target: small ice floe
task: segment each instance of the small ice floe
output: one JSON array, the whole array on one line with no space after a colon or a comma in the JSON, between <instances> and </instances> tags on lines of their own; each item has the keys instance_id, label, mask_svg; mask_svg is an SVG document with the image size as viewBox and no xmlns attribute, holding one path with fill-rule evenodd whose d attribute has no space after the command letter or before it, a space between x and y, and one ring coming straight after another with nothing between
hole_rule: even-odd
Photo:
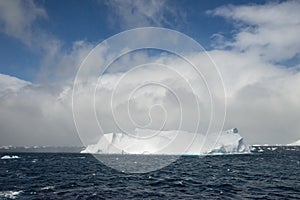
<instances>
[{"instance_id":1,"label":"small ice floe","mask_svg":"<svg viewBox=\"0 0 300 200\"><path fill-rule=\"evenodd\" d=\"M17 159L21 157L13 155L12 156L6 155L4 156L2 156L1 159Z\"/></svg>"},{"instance_id":2,"label":"small ice floe","mask_svg":"<svg viewBox=\"0 0 300 200\"><path fill-rule=\"evenodd\" d=\"M54 188L54 186L48 186L41 188L41 190L53 190Z\"/></svg>"},{"instance_id":3,"label":"small ice floe","mask_svg":"<svg viewBox=\"0 0 300 200\"><path fill-rule=\"evenodd\" d=\"M23 191L0 191L0 199L4 198L15 199L19 196L18 195Z\"/></svg>"}]
</instances>

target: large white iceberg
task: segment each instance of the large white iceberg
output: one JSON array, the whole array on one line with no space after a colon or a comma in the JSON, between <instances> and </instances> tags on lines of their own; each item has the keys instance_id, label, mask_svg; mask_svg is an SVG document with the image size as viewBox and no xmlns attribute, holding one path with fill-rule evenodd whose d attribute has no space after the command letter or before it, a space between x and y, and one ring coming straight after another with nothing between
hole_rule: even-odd
<instances>
[{"instance_id":1,"label":"large white iceberg","mask_svg":"<svg viewBox=\"0 0 300 200\"><path fill-rule=\"evenodd\" d=\"M250 153L249 148L243 141L243 139L236 128L219 133L203 135L204 134L193 133L182 131L160 131L145 129L137 129L134 131L135 135L122 133L112 133L104 134L96 144L89 145L80 153L105 154L140 154L163 155L194 155L217 154Z\"/></svg>"},{"instance_id":2,"label":"large white iceberg","mask_svg":"<svg viewBox=\"0 0 300 200\"><path fill-rule=\"evenodd\" d=\"M300 140L298 140L294 142L290 144L288 145L290 146L300 146Z\"/></svg>"}]
</instances>

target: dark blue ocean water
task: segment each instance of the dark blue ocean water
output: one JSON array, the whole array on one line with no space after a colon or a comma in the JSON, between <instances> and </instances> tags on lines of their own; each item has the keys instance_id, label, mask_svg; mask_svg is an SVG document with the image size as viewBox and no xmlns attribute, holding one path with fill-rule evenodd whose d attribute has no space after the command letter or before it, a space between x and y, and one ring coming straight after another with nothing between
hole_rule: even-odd
<instances>
[{"instance_id":1,"label":"dark blue ocean water","mask_svg":"<svg viewBox=\"0 0 300 200\"><path fill-rule=\"evenodd\" d=\"M91 155L85 154L39 153L1 153L1 157L5 155L15 155L21 157L16 159L0 159L0 199L10 198L23 199L144 199L257 199L300 199L300 154L262 154L219 156L209 156L202 158L190 156L182 157L170 165L160 170L142 174L128 174L117 171L102 164ZM147 155L142 158L147 160Z\"/></svg>"}]
</instances>

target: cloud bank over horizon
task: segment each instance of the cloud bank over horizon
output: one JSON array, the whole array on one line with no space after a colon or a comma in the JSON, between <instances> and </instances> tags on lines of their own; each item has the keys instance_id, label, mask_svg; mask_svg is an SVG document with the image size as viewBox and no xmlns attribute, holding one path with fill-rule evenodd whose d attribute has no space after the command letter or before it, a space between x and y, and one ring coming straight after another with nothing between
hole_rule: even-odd
<instances>
[{"instance_id":1,"label":"cloud bank over horizon","mask_svg":"<svg viewBox=\"0 0 300 200\"><path fill-rule=\"evenodd\" d=\"M207 52L216 64L221 74L226 92L227 112L224 130L237 127L247 143L251 144L258 143L290 143L300 139L300 103L300 69L300 41L298 37L300 33L300 3L296 1L286 1L282 2L273 2L261 5L225 5L205 12L209 17L225 19L234 26L232 37L228 38L221 32L212 35L213 48ZM72 114L72 94L73 80L82 61L95 46L93 42L83 40L75 41L67 51L63 46L63 41L38 28L36 24L37 20L49 20L46 9L37 5L32 1L16 1L12 2L4 1L0 3L0 11L11 9L11 12L0 12L0 31L5 34L18 40L34 50L42 49L43 53L41 65L34 82L26 81L0 73L0 116L1 138L0 145L80 145L80 140L76 132ZM116 91L116 100L113 109L123 120L127 118L128 95L133 86L138 85L147 79L170 85L175 93L182 97L182 106L186 112L183 118L192 120L196 117L194 104L190 99L197 98L200 103L199 108L201 112L201 126L203 130L208 126L209 112L209 96L202 79L195 75L190 66L172 55L161 52L150 52L145 50L131 53L122 57L101 78L101 83L97 89L96 111L104 133L118 131L110 107L110 99L119 80L122 83ZM149 125L148 128L159 129L167 111L168 119L164 128L170 130L178 128L178 120L180 116L180 109L175 97L164 88L150 86L144 88L135 94L130 102L131 114L136 123L142 126ZM171 17L180 8L172 7L168 10L169 1L150 1L146 4L142 1L133 5L125 1L120 4L116 1L107 1L106 5L112 11L107 20L113 20L122 29L145 26L176 26L176 20L170 20L164 13L169 12ZM126 78L121 79L139 63L162 63L179 73L172 73L165 67L156 65L141 67ZM205 60L200 52L190 55L189 59L200 63ZM181 128L186 131L192 131L194 124L186 120ZM84 98L91 98L82 86L83 103L81 108L85 108ZM193 93L186 82L190 83L198 90ZM98 62L108 55L99 53ZM125 120L123 127L134 128ZM86 123L88 128L90 119L86 118ZM159 106L152 105L163 105L165 111ZM183 10L180 15L185 15Z\"/></svg>"}]
</instances>

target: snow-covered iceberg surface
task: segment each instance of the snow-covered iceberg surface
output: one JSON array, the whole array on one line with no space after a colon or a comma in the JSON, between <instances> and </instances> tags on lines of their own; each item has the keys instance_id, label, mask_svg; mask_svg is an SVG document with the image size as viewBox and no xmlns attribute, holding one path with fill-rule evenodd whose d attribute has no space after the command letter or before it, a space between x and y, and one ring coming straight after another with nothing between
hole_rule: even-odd
<instances>
[{"instance_id":1,"label":"snow-covered iceberg surface","mask_svg":"<svg viewBox=\"0 0 300 200\"><path fill-rule=\"evenodd\" d=\"M291 146L300 146L300 140L298 140L290 144L287 145Z\"/></svg>"},{"instance_id":2,"label":"snow-covered iceberg surface","mask_svg":"<svg viewBox=\"0 0 300 200\"><path fill-rule=\"evenodd\" d=\"M194 155L217 154L250 153L249 147L243 142L243 139L236 128L216 134L209 134L206 136L202 134L191 133L183 131L160 131L145 129L136 129L134 135L130 135L123 133L109 133L100 138L97 144L88 145L81 153L106 154L134 154L169 155Z\"/></svg>"}]
</instances>

